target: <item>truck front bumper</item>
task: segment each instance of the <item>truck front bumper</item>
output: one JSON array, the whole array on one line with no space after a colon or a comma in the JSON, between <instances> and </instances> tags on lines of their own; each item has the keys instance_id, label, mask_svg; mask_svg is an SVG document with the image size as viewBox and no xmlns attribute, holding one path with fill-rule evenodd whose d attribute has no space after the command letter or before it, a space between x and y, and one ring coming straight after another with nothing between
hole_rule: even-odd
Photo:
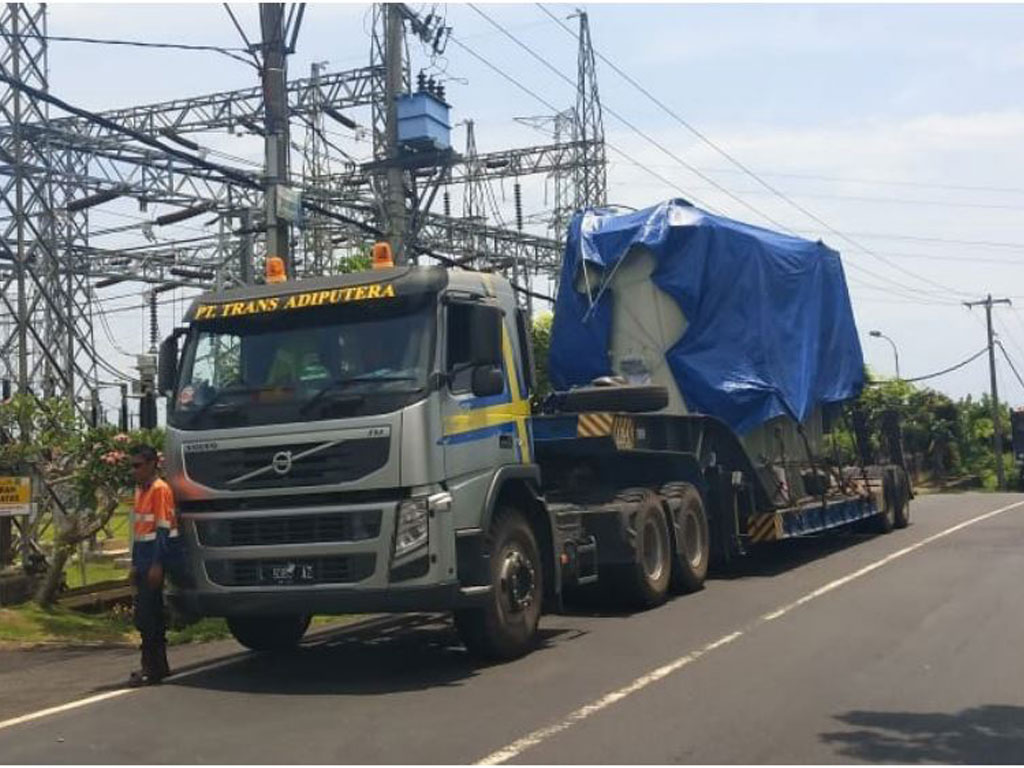
<instances>
[{"instance_id":1,"label":"truck front bumper","mask_svg":"<svg viewBox=\"0 0 1024 768\"><path fill-rule=\"evenodd\" d=\"M441 584L380 589L366 588L331 589L290 587L282 589L249 589L224 592L188 590L176 590L169 595L169 599L178 610L186 614L205 616L268 615L289 613L332 614L394 612L440 612L477 605L487 598L489 589L462 589L456 581Z\"/></svg>"}]
</instances>

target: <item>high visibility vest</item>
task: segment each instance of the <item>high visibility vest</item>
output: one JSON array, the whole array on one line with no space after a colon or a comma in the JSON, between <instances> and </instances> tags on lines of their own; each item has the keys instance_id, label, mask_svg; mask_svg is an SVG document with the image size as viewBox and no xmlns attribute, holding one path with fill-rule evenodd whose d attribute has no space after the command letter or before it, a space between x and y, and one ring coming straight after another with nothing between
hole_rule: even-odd
<instances>
[{"instance_id":1,"label":"high visibility vest","mask_svg":"<svg viewBox=\"0 0 1024 768\"><path fill-rule=\"evenodd\" d=\"M137 487L135 491L133 517L133 542L155 541L158 529L166 529L169 537L173 538L179 535L172 491L164 479L156 478L146 490Z\"/></svg>"}]
</instances>

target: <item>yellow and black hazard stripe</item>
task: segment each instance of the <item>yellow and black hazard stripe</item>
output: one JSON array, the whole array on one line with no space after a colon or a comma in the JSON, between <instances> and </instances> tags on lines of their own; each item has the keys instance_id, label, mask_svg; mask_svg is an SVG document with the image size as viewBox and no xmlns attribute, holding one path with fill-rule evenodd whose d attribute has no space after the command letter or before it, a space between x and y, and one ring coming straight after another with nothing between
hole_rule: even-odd
<instances>
[{"instance_id":1,"label":"yellow and black hazard stripe","mask_svg":"<svg viewBox=\"0 0 1024 768\"><path fill-rule=\"evenodd\" d=\"M778 537L776 531L776 514L772 513L764 515L756 515L749 518L747 526L747 534L752 542L762 542L774 540Z\"/></svg>"},{"instance_id":2,"label":"yellow and black hazard stripe","mask_svg":"<svg viewBox=\"0 0 1024 768\"><path fill-rule=\"evenodd\" d=\"M577 437L584 438L603 437L611 435L614 421L613 414L605 412L594 412L592 413L582 413L578 415L577 432Z\"/></svg>"}]
</instances>

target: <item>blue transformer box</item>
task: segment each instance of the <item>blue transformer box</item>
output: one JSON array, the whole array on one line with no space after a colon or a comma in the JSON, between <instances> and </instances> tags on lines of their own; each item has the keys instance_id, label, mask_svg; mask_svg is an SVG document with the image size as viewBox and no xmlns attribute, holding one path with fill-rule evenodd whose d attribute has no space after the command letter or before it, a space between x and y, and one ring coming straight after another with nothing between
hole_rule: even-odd
<instances>
[{"instance_id":1,"label":"blue transformer box","mask_svg":"<svg viewBox=\"0 0 1024 768\"><path fill-rule=\"evenodd\" d=\"M449 123L450 105L427 91L421 91L400 96L397 101L398 127L398 144L414 149L448 150L451 145L451 127Z\"/></svg>"}]
</instances>

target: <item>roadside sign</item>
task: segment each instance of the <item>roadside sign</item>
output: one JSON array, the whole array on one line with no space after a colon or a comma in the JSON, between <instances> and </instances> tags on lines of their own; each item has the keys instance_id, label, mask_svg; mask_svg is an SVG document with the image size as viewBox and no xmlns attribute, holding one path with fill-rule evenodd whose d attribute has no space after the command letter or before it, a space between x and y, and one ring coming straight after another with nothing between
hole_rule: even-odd
<instances>
[{"instance_id":1,"label":"roadside sign","mask_svg":"<svg viewBox=\"0 0 1024 768\"><path fill-rule=\"evenodd\" d=\"M300 191L283 185L276 185L276 213L277 217L286 221L297 224L300 223L302 210L301 205L302 197Z\"/></svg>"},{"instance_id":2,"label":"roadside sign","mask_svg":"<svg viewBox=\"0 0 1024 768\"><path fill-rule=\"evenodd\" d=\"M31 497L31 477L0 476L0 516L11 516L30 515L32 510Z\"/></svg>"}]
</instances>

